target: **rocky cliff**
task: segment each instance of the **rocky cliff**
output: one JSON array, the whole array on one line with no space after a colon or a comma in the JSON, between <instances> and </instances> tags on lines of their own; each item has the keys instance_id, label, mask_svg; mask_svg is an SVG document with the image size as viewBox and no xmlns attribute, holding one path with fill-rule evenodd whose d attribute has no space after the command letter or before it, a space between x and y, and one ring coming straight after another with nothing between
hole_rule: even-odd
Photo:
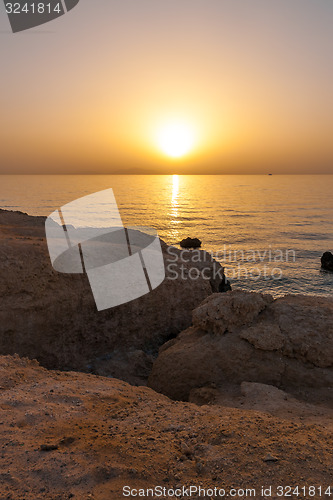
<instances>
[{"instance_id":1,"label":"rocky cliff","mask_svg":"<svg viewBox=\"0 0 333 500\"><path fill-rule=\"evenodd\" d=\"M191 312L201 301L218 288L221 277L214 275L214 269L221 270L221 266L210 260L205 253L201 252L202 259L191 262L183 262L179 250L173 248L171 255L166 244L162 243L167 275L163 283L150 293L129 303L101 312L97 311L86 275L69 275L58 273L52 269L45 240L44 217L32 217L22 213L0 210L0 354L18 354L37 359L47 368L92 369L103 361L103 375L113 374L111 366L114 352L124 351L124 359L129 351L133 351L141 364L145 365L146 352L153 351L166 340L191 325ZM188 275L191 268L207 268L203 278L201 274L198 279L191 279ZM192 254L188 251L187 260Z\"/></svg>"},{"instance_id":2,"label":"rocky cliff","mask_svg":"<svg viewBox=\"0 0 333 500\"><path fill-rule=\"evenodd\" d=\"M175 399L187 400L192 389L213 385L219 387L228 384L240 384L244 382L256 382L273 385L291 392L310 389L323 390L332 401L333 373L333 303L332 299L303 296L287 296L275 300L269 295L235 290L224 294L213 294L193 311L193 326L181 333L178 337L163 345L153 367L149 380L150 387Z\"/></svg>"}]
</instances>

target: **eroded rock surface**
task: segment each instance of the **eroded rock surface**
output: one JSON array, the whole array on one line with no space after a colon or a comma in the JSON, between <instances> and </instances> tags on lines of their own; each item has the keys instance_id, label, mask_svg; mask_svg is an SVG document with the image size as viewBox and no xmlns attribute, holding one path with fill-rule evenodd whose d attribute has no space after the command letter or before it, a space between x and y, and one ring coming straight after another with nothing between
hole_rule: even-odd
<instances>
[{"instance_id":1,"label":"eroded rock surface","mask_svg":"<svg viewBox=\"0 0 333 500\"><path fill-rule=\"evenodd\" d=\"M87 499L110 500L123 498L123 489L126 484L132 489L149 488L160 485L168 489L179 485L193 485L208 489L217 485L226 489L242 487L257 489L252 498L261 498L260 489L262 485L287 485L302 480L302 486L320 485L328 487L332 476L332 420L322 407L309 409L298 419L296 409L279 417L260 410L238 409L219 406L198 406L188 403L174 402L146 387L133 387L122 381L82 373L49 371L39 367L38 363L16 357L0 357L0 403L1 411L0 498L8 500L46 500ZM273 389L269 388L245 387L250 401L260 392L265 403ZM197 493L189 497L200 499Z\"/></svg>"},{"instance_id":2,"label":"eroded rock surface","mask_svg":"<svg viewBox=\"0 0 333 500\"><path fill-rule=\"evenodd\" d=\"M319 388L327 391L327 395L331 397L333 382L333 303L332 299L303 296L287 296L275 300L270 296L238 290L222 294L214 294L207 298L193 313L193 326L162 347L149 379L149 386L175 399L187 400L192 389L214 385L219 387L229 383L256 382L272 385L293 392L308 388Z\"/></svg>"},{"instance_id":3,"label":"eroded rock surface","mask_svg":"<svg viewBox=\"0 0 333 500\"><path fill-rule=\"evenodd\" d=\"M218 263L212 262L204 252L200 253L202 259L198 262L198 250L195 262L191 262L191 252L183 259L179 250L169 247L162 242L167 277L161 285L150 293L129 303L101 312L97 311L86 275L62 274L54 271L51 265L45 239L45 217L32 217L22 213L0 210L0 354L18 354L37 359L47 368L79 369L84 370L96 365L96 360L117 350L144 350L148 355L166 340L191 325L191 312L207 296L218 289L222 267ZM103 366L102 372L105 376L109 365L111 375L113 371L111 358ZM191 268L197 268L199 279L191 279Z\"/></svg>"}]
</instances>

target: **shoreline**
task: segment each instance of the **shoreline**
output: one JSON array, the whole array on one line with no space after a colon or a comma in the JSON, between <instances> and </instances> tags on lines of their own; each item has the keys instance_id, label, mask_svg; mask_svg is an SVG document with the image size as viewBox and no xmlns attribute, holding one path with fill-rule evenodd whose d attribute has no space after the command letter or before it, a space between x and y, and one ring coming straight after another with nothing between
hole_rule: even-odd
<instances>
[{"instance_id":1,"label":"shoreline","mask_svg":"<svg viewBox=\"0 0 333 500\"><path fill-rule=\"evenodd\" d=\"M205 260L216 261L226 269L226 274L233 287L256 291L260 293L270 293L276 298L290 294L330 297L333 284L333 273L322 268L320 261L324 251L330 251L331 245L327 245L324 240L321 250L314 250L310 254L316 254L316 258L305 251L305 257L299 249L286 247L277 243L265 245L255 245L250 242L247 246L242 240L242 243L222 243L220 248L205 242L198 251L206 253ZM11 219L13 224L26 224L25 217L30 218L31 226L36 226L38 220L43 222L47 215L31 215L24 211L0 209L2 214L2 220ZM182 249L177 243L168 242L169 249L176 248L178 253L185 253L184 260L188 260L187 255L188 249ZM193 261L197 250L191 250ZM308 281L305 280L305 275L308 275Z\"/></svg>"}]
</instances>

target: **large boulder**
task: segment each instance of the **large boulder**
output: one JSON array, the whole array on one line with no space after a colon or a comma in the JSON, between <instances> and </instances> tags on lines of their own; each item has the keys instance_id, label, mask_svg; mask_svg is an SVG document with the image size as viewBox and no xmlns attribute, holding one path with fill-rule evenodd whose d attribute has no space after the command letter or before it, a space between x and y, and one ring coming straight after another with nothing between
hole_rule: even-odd
<instances>
[{"instance_id":1,"label":"large boulder","mask_svg":"<svg viewBox=\"0 0 333 500\"><path fill-rule=\"evenodd\" d=\"M187 400L192 389L210 386L222 386L226 384L240 384L245 381L269 384L295 393L304 388L324 388L330 393L333 383L333 303L331 299L306 296L287 296L274 300L272 296L238 290L222 294L214 294L207 298L193 313L193 326L180 334L177 339L171 340L161 348L149 379L150 387L174 399Z\"/></svg>"},{"instance_id":2,"label":"large boulder","mask_svg":"<svg viewBox=\"0 0 333 500\"><path fill-rule=\"evenodd\" d=\"M53 270L49 257L45 237L45 217L32 217L22 213L0 210L0 354L17 354L36 359L48 368L85 369L96 365L95 360L103 357L103 374L107 374L107 364L112 365L113 352L143 350L148 354L156 350L166 340L174 336L191 324L191 312L210 294L218 290L223 274L223 269L204 252L197 250L192 261L190 252L185 256L181 251L162 242L167 277L162 284L150 293L134 301L103 311L97 311L86 275L61 274ZM110 365L110 375L114 371Z\"/></svg>"}]
</instances>

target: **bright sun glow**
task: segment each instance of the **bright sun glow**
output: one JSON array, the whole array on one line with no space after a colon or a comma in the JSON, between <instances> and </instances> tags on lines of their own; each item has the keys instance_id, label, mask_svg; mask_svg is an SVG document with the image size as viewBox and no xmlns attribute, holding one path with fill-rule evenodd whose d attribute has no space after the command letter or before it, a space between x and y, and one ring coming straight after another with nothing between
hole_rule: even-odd
<instances>
[{"instance_id":1,"label":"bright sun glow","mask_svg":"<svg viewBox=\"0 0 333 500\"><path fill-rule=\"evenodd\" d=\"M158 145L161 150L168 156L174 158L179 158L185 155L191 151L194 145L195 140L193 131L190 125L183 123L177 122L179 123L169 123L165 125L158 131L157 138Z\"/></svg>"}]
</instances>

